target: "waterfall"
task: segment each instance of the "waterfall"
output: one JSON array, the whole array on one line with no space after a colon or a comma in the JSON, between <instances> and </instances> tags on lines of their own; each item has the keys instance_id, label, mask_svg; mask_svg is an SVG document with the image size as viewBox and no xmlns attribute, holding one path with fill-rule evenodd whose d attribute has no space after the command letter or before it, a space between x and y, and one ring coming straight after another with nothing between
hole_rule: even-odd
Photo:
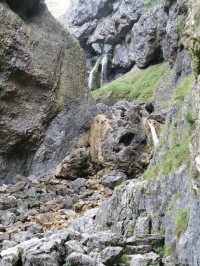
<instances>
[{"instance_id":1,"label":"waterfall","mask_svg":"<svg viewBox=\"0 0 200 266\"><path fill-rule=\"evenodd\" d=\"M99 75L98 70L99 66L101 62L101 57L99 57L96 62L91 71L90 72L88 79L88 86L92 91L92 89L96 89L98 86L98 85L94 83L97 83L97 76Z\"/></svg>"},{"instance_id":2,"label":"waterfall","mask_svg":"<svg viewBox=\"0 0 200 266\"><path fill-rule=\"evenodd\" d=\"M151 130L152 137L155 148L158 144L159 140L154 126L152 123L153 122L147 122Z\"/></svg>"},{"instance_id":3,"label":"waterfall","mask_svg":"<svg viewBox=\"0 0 200 266\"><path fill-rule=\"evenodd\" d=\"M104 54L102 60L101 76L101 87L105 84L107 77L107 73L108 59L108 54Z\"/></svg>"}]
</instances>

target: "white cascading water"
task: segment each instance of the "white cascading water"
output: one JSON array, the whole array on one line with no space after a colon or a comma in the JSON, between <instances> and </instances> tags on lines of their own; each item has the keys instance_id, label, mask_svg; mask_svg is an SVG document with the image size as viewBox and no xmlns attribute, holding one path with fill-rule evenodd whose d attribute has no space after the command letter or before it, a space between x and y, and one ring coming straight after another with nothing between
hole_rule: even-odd
<instances>
[{"instance_id":1,"label":"white cascading water","mask_svg":"<svg viewBox=\"0 0 200 266\"><path fill-rule=\"evenodd\" d=\"M93 83L93 76L95 69L95 65L90 72L88 79L88 85L89 89L92 89Z\"/></svg>"},{"instance_id":2,"label":"white cascading water","mask_svg":"<svg viewBox=\"0 0 200 266\"><path fill-rule=\"evenodd\" d=\"M108 59L108 54L104 54L102 59L102 63L100 64L102 64L101 73L101 87L105 84L107 77L107 73Z\"/></svg>"},{"instance_id":3,"label":"white cascading water","mask_svg":"<svg viewBox=\"0 0 200 266\"><path fill-rule=\"evenodd\" d=\"M153 141L155 147L158 145L159 141L155 128L153 124L151 123L153 122L147 122L151 130L152 137Z\"/></svg>"},{"instance_id":4,"label":"white cascading water","mask_svg":"<svg viewBox=\"0 0 200 266\"><path fill-rule=\"evenodd\" d=\"M94 75L97 70L97 69L99 66L100 62L100 58L98 58L89 75L88 80L88 86L92 91L93 87Z\"/></svg>"}]
</instances>

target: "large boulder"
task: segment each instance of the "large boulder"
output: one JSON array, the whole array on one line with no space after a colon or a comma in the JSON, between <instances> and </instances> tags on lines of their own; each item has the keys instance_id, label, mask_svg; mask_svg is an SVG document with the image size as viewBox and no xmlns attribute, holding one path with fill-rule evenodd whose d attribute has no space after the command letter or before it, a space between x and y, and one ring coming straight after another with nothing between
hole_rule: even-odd
<instances>
[{"instance_id":1,"label":"large boulder","mask_svg":"<svg viewBox=\"0 0 200 266\"><path fill-rule=\"evenodd\" d=\"M13 176L19 173L27 174L43 174L48 171L51 171L54 166L65 157L70 150L71 145L74 138L79 135L81 131L88 122L93 113L90 109L92 105L86 86L86 74L84 66L84 58L80 47L77 41L65 30L60 25L50 14L42 0L32 1L7 1L0 2L0 36L1 40L0 47L0 115L1 119L0 126L0 183L5 182L9 182Z\"/></svg>"},{"instance_id":2,"label":"large boulder","mask_svg":"<svg viewBox=\"0 0 200 266\"><path fill-rule=\"evenodd\" d=\"M141 113L142 107L133 103L123 101L110 108L110 110L104 114L101 114L95 117L91 127L89 140L91 151L91 159L93 163L111 169L116 169L120 170L133 178L137 176L144 171L148 164L151 156L151 150L150 135L147 134L147 127L144 121Z\"/></svg>"}]
</instances>

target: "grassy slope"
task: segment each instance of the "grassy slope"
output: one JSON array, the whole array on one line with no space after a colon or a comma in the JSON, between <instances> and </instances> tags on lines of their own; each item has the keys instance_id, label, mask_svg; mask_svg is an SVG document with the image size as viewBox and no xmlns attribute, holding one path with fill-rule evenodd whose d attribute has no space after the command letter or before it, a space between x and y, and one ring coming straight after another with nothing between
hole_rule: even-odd
<instances>
[{"instance_id":1,"label":"grassy slope","mask_svg":"<svg viewBox=\"0 0 200 266\"><path fill-rule=\"evenodd\" d=\"M151 66L146 69L142 70L141 69L137 69L114 81L97 90L93 91L93 96L95 100L100 101L104 101L109 95L113 98L115 102L117 102L123 99L126 100L133 101L137 103L142 102L149 102L153 100L154 91L165 74L169 68L168 63L164 62L156 65Z\"/></svg>"}]
</instances>

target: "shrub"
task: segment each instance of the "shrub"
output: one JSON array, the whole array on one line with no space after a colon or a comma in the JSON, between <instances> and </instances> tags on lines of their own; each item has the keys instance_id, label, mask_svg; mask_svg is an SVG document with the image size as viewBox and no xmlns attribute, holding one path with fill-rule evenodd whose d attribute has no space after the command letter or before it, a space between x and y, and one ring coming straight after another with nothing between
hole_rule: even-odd
<instances>
[{"instance_id":1,"label":"shrub","mask_svg":"<svg viewBox=\"0 0 200 266\"><path fill-rule=\"evenodd\" d=\"M185 117L186 121L190 124L193 124L195 122L196 118L194 118L190 112L188 112Z\"/></svg>"},{"instance_id":2,"label":"shrub","mask_svg":"<svg viewBox=\"0 0 200 266\"><path fill-rule=\"evenodd\" d=\"M17 251L18 249L18 253L21 257L24 253L24 249L22 247L18 247Z\"/></svg>"}]
</instances>

